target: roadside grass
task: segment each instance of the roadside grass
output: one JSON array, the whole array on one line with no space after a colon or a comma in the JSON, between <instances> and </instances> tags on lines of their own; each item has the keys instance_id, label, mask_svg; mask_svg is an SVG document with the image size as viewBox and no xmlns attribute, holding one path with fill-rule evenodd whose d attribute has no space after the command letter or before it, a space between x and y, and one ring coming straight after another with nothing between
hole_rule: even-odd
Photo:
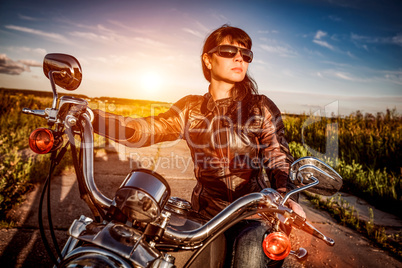
<instances>
[{"instance_id":1,"label":"roadside grass","mask_svg":"<svg viewBox=\"0 0 402 268\"><path fill-rule=\"evenodd\" d=\"M7 221L6 215L9 210L18 205L25 200L26 193L33 189L34 185L44 182L48 173L50 162L50 154L42 155L37 155L30 151L28 138L31 132L39 127L47 127L45 119L21 113L23 107L27 107L34 110L44 109L51 106L52 100L51 93L47 92L23 91L18 90L0 89L0 228L12 228L14 223ZM160 113L168 109L170 104L166 103L136 100L114 99L98 99L88 99L91 108L100 108L107 111L137 117ZM53 175L58 175L66 168L72 167L72 158L70 149L68 149L61 162L56 168ZM95 135L95 147L99 148L106 147L107 141L105 138ZM76 96L81 97L87 98L84 96Z\"/></svg>"},{"instance_id":2,"label":"roadside grass","mask_svg":"<svg viewBox=\"0 0 402 268\"><path fill-rule=\"evenodd\" d=\"M386 228L382 226L374 225L374 213L372 209L368 207L369 213L369 220L365 221L360 218L358 213L355 208L346 201L342 199L340 195L336 195L330 198L322 199L319 195L303 192L307 199L317 208L328 212L337 222L354 230L362 234L379 247L391 253L400 260L402 260L402 231L395 233L387 233Z\"/></svg>"},{"instance_id":3,"label":"roadside grass","mask_svg":"<svg viewBox=\"0 0 402 268\"><path fill-rule=\"evenodd\" d=\"M326 153L328 139L332 136L336 138L338 143L339 157L348 163L355 162L363 166L364 169L368 168L376 170L383 170L385 167L389 173L401 174L402 144L402 115L398 114L397 109L388 109L384 112L379 112L375 114L368 113L364 114L359 110L345 117L336 116L328 117L321 117L307 114L295 115L284 115L285 135L287 141L307 144L311 148L322 153Z\"/></svg>"},{"instance_id":4,"label":"roadside grass","mask_svg":"<svg viewBox=\"0 0 402 268\"><path fill-rule=\"evenodd\" d=\"M320 159L333 167L343 179L342 191L348 193L358 196L374 206L383 210L394 214L402 218L402 210L400 209L402 205L402 177L397 175L394 173L387 172L386 168L382 169L364 168L362 164L352 161L348 164L344 159L339 159L336 164L330 159ZM291 142L289 145L291 152L296 159L310 155L310 154L306 147L299 143L295 142Z\"/></svg>"}]
</instances>

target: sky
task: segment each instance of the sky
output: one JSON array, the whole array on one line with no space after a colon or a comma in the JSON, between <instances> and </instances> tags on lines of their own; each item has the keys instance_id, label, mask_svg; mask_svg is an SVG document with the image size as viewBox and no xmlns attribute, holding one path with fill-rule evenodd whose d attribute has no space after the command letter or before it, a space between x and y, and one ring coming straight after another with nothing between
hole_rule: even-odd
<instances>
[{"instance_id":1,"label":"sky","mask_svg":"<svg viewBox=\"0 0 402 268\"><path fill-rule=\"evenodd\" d=\"M136 1L88 0L84 1L0 0L0 87L51 91L50 85L42 70L43 57L48 53L63 53L72 55L79 60L83 71L83 81L75 93L95 97L101 96L174 102L189 94L204 95L208 90L208 84L202 73L200 56L204 40L209 33L224 24L241 28L249 34L253 41L254 60L249 66L249 74L256 80L260 93L270 97L284 113L311 113L347 115L358 110L364 113L384 112L388 108L402 112L402 15L402 2L398 0L295 0L235 1L185 0Z\"/></svg>"}]
</instances>

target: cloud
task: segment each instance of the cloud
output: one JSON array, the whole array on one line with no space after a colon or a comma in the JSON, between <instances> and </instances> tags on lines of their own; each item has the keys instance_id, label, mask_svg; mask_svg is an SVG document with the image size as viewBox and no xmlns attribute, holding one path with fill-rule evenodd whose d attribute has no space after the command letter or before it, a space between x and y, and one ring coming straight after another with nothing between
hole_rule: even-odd
<instances>
[{"instance_id":1,"label":"cloud","mask_svg":"<svg viewBox=\"0 0 402 268\"><path fill-rule=\"evenodd\" d=\"M130 60L128 57L120 55L104 55L106 56L94 57L89 57L89 59L95 61L111 65L112 64L114 64L121 65L130 61Z\"/></svg>"},{"instance_id":2,"label":"cloud","mask_svg":"<svg viewBox=\"0 0 402 268\"><path fill-rule=\"evenodd\" d=\"M23 20L34 21L40 21L41 19L28 16L20 14L18 14L18 17Z\"/></svg>"},{"instance_id":3,"label":"cloud","mask_svg":"<svg viewBox=\"0 0 402 268\"><path fill-rule=\"evenodd\" d=\"M134 40L144 44L149 45L156 47L166 47L166 44L149 38L137 37L135 38L134 39Z\"/></svg>"},{"instance_id":4,"label":"cloud","mask_svg":"<svg viewBox=\"0 0 402 268\"><path fill-rule=\"evenodd\" d=\"M402 34L399 34L393 37L392 38L392 43L402 46Z\"/></svg>"},{"instance_id":5,"label":"cloud","mask_svg":"<svg viewBox=\"0 0 402 268\"><path fill-rule=\"evenodd\" d=\"M162 47L166 47L166 44L151 38L138 36L127 35L121 34L100 24L93 26L89 26L85 27L92 31L74 31L69 33L71 36L80 38L80 39L84 38L91 41L108 45L113 44L129 46L136 45L140 43L147 46ZM123 24L119 24L119 27L124 27L123 29L131 31L131 28L127 27ZM137 31L133 30L133 32L140 33L138 32L148 33L152 33L148 31ZM118 23L112 21L110 22L114 24L118 24Z\"/></svg>"},{"instance_id":6,"label":"cloud","mask_svg":"<svg viewBox=\"0 0 402 268\"><path fill-rule=\"evenodd\" d=\"M74 32L70 32L70 35L75 37L84 38L85 38L92 41L99 42L106 42L115 41L113 37L104 35L100 35L95 33L89 32L80 32L76 31Z\"/></svg>"},{"instance_id":7,"label":"cloud","mask_svg":"<svg viewBox=\"0 0 402 268\"><path fill-rule=\"evenodd\" d=\"M342 18L339 17L335 15L329 15L328 18L333 21L338 22L342 21Z\"/></svg>"},{"instance_id":8,"label":"cloud","mask_svg":"<svg viewBox=\"0 0 402 268\"><path fill-rule=\"evenodd\" d=\"M318 40L313 40L313 42L323 47L325 47L331 50L335 50L335 48L327 42L326 41Z\"/></svg>"},{"instance_id":9,"label":"cloud","mask_svg":"<svg viewBox=\"0 0 402 268\"><path fill-rule=\"evenodd\" d=\"M352 82L363 83L389 83L398 85L402 85L402 70L379 70L367 68L358 68L366 75L360 75L356 74L356 70L351 66L333 63L338 69L329 69L320 71L315 75L321 78L330 77L336 78ZM325 62L328 64L333 64L329 62Z\"/></svg>"},{"instance_id":10,"label":"cloud","mask_svg":"<svg viewBox=\"0 0 402 268\"><path fill-rule=\"evenodd\" d=\"M314 38L315 39L321 39L323 37L327 36L327 33L323 31L319 30L318 30Z\"/></svg>"},{"instance_id":11,"label":"cloud","mask_svg":"<svg viewBox=\"0 0 402 268\"><path fill-rule=\"evenodd\" d=\"M112 20L107 20L107 22L113 25L117 26L122 29L125 30L139 34L151 34L156 31L151 28L147 29L145 29L139 28L138 24L137 27L131 27L124 23L118 21ZM85 27L90 28L87 25L86 24ZM83 25L80 25L80 27L84 27Z\"/></svg>"},{"instance_id":12,"label":"cloud","mask_svg":"<svg viewBox=\"0 0 402 268\"><path fill-rule=\"evenodd\" d=\"M25 65L21 63L13 61L4 54L0 54L0 73L14 75L18 75L25 71L27 71L27 67L25 67Z\"/></svg>"},{"instance_id":13,"label":"cloud","mask_svg":"<svg viewBox=\"0 0 402 268\"><path fill-rule=\"evenodd\" d=\"M319 30L318 30L315 35L313 41L313 43L317 44L321 46L329 49L334 51L335 49L336 48L327 42L328 41L320 40L324 37L327 36L327 33L323 31Z\"/></svg>"},{"instance_id":14,"label":"cloud","mask_svg":"<svg viewBox=\"0 0 402 268\"><path fill-rule=\"evenodd\" d=\"M305 47L304 46L303 50L305 53L306 54L311 55L315 57L316 56L323 57L322 53L319 53L321 52L315 50L311 50Z\"/></svg>"},{"instance_id":15,"label":"cloud","mask_svg":"<svg viewBox=\"0 0 402 268\"><path fill-rule=\"evenodd\" d=\"M334 74L335 76L344 80L351 81L356 81L358 80L354 78L350 76L351 75L346 73L340 72L335 72Z\"/></svg>"},{"instance_id":16,"label":"cloud","mask_svg":"<svg viewBox=\"0 0 402 268\"><path fill-rule=\"evenodd\" d=\"M30 28L12 25L6 25L5 28L18 31L32 34L47 38L57 42L62 42L64 43L69 41L63 36L59 34L55 33L48 33L43 31Z\"/></svg>"},{"instance_id":17,"label":"cloud","mask_svg":"<svg viewBox=\"0 0 402 268\"><path fill-rule=\"evenodd\" d=\"M30 68L28 67L42 67L42 63L32 60L23 60L15 61L9 58L8 58L6 54L0 54L0 73L12 75L19 75L23 72L30 72Z\"/></svg>"},{"instance_id":18,"label":"cloud","mask_svg":"<svg viewBox=\"0 0 402 268\"><path fill-rule=\"evenodd\" d=\"M293 48L286 44L272 45L261 44L260 47L262 49L267 52L276 54L283 57L292 57L297 56L297 53ZM274 43L277 41L271 41Z\"/></svg>"},{"instance_id":19,"label":"cloud","mask_svg":"<svg viewBox=\"0 0 402 268\"><path fill-rule=\"evenodd\" d=\"M402 85L402 70L398 70L400 71L381 71L385 80L392 83L399 85Z\"/></svg>"},{"instance_id":20,"label":"cloud","mask_svg":"<svg viewBox=\"0 0 402 268\"><path fill-rule=\"evenodd\" d=\"M268 30L258 30L257 32L260 34L267 34L271 33L276 34L280 32L277 30L270 30L272 31Z\"/></svg>"},{"instance_id":21,"label":"cloud","mask_svg":"<svg viewBox=\"0 0 402 268\"><path fill-rule=\"evenodd\" d=\"M357 59L357 58L354 54L349 51L346 52L346 53L349 57L353 59Z\"/></svg>"},{"instance_id":22,"label":"cloud","mask_svg":"<svg viewBox=\"0 0 402 268\"><path fill-rule=\"evenodd\" d=\"M390 37L381 37L365 36L352 33L351 32L351 37L352 41L371 44L386 44L402 46L402 33L397 34L397 35Z\"/></svg>"},{"instance_id":23,"label":"cloud","mask_svg":"<svg viewBox=\"0 0 402 268\"><path fill-rule=\"evenodd\" d=\"M38 62L34 60L21 60L17 61L29 67L41 67L43 66L41 62Z\"/></svg>"},{"instance_id":24,"label":"cloud","mask_svg":"<svg viewBox=\"0 0 402 268\"><path fill-rule=\"evenodd\" d=\"M197 31L187 28L182 28L183 31L191 34L195 36L203 39L204 38L204 34L201 33Z\"/></svg>"},{"instance_id":25,"label":"cloud","mask_svg":"<svg viewBox=\"0 0 402 268\"><path fill-rule=\"evenodd\" d=\"M322 78L327 77L331 77L351 82L362 83L370 83L375 82L376 78L372 76L368 78L360 77L356 76L353 71L354 70L350 71L344 70L348 67L347 66L343 66L343 68L335 70L335 69L322 70L320 73L320 77Z\"/></svg>"},{"instance_id":26,"label":"cloud","mask_svg":"<svg viewBox=\"0 0 402 268\"><path fill-rule=\"evenodd\" d=\"M16 53L20 54L23 53L27 53L27 52L31 54L34 53L39 55L42 56L46 55L47 53L46 49L40 48L21 47L18 46L12 46L8 47L5 47L6 50Z\"/></svg>"}]
</instances>

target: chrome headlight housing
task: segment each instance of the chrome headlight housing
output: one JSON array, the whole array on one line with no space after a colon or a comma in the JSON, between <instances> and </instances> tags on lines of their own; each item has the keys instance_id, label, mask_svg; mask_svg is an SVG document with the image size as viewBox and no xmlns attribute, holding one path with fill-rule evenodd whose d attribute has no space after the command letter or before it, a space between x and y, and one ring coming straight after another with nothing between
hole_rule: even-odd
<instances>
[{"instance_id":1,"label":"chrome headlight housing","mask_svg":"<svg viewBox=\"0 0 402 268\"><path fill-rule=\"evenodd\" d=\"M115 194L114 204L130 221L151 222L157 219L170 196L171 191L169 185L163 177L157 173L146 169L139 169L131 171Z\"/></svg>"}]
</instances>

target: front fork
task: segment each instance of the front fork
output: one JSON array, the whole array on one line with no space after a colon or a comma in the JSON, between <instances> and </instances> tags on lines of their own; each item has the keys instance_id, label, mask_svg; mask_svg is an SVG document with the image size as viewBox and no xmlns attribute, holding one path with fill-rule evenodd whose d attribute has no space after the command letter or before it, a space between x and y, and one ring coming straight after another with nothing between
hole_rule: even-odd
<instances>
[{"instance_id":1,"label":"front fork","mask_svg":"<svg viewBox=\"0 0 402 268\"><path fill-rule=\"evenodd\" d=\"M78 220L74 220L74 221L71 225L68 231L69 238L68 239L62 250L61 255L63 259L74 249L76 248L80 241L79 239L75 238L76 237L84 231L86 230L86 226L94 221L91 221L93 220L89 218L82 215L81 216ZM58 263L61 263L62 259L58 259ZM57 268L57 266L54 266L54 268Z\"/></svg>"}]
</instances>

